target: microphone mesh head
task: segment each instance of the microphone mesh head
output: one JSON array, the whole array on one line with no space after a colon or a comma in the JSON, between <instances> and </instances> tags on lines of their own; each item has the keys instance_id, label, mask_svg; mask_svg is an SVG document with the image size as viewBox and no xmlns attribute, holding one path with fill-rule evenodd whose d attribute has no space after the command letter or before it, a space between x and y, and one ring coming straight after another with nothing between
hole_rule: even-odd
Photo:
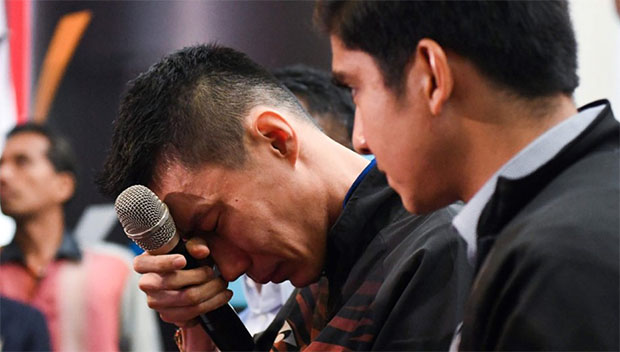
<instances>
[{"instance_id":1,"label":"microphone mesh head","mask_svg":"<svg viewBox=\"0 0 620 352\"><path fill-rule=\"evenodd\" d=\"M131 239L139 246L146 251L150 251L158 249L170 241L174 236L176 232L176 228L173 220L169 213L165 204L147 187L140 185L135 185L127 188L118 196L115 202L115 209L120 222L127 236Z\"/></svg>"}]
</instances>

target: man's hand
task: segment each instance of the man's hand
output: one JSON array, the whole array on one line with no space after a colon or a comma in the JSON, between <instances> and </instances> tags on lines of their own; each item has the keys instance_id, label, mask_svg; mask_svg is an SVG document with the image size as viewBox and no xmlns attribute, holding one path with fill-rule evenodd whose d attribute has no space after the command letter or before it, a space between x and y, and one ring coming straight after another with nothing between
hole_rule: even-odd
<instances>
[{"instance_id":1,"label":"man's hand","mask_svg":"<svg viewBox=\"0 0 620 352\"><path fill-rule=\"evenodd\" d=\"M160 255L153 255L144 253L134 259L134 270L142 275L139 282L139 288L147 294L147 301L150 308L157 310L164 321L173 323L180 327L192 326L197 323L194 318L201 314L211 311L228 302L232 296L232 291L227 289L228 283L215 275L214 271L207 266L189 270L182 270L186 263L185 258L180 254ZM198 259L205 259L210 253L205 241L197 236L186 242L186 248L191 255Z\"/></svg>"}]
</instances>

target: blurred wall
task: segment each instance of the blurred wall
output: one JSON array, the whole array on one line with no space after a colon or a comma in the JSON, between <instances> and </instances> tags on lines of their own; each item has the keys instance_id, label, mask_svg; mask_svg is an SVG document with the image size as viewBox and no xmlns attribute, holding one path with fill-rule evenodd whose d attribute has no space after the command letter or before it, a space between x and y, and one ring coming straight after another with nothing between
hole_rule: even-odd
<instances>
[{"instance_id":1,"label":"blurred wall","mask_svg":"<svg viewBox=\"0 0 620 352\"><path fill-rule=\"evenodd\" d=\"M256 61L269 68L300 62L326 69L330 66L329 39L313 30L311 17L314 3L309 1L41 1L34 2L33 55L34 78L38 77L40 67L58 21L64 14L85 9L92 11L92 19L67 69L49 114L50 124L69 137L77 150L80 164L79 192L68 208L68 223L73 226L87 204L109 202L98 193L92 181L101 166L111 139L112 123L116 116L119 100L127 82L169 52L196 43L215 41L245 52Z\"/></svg>"},{"instance_id":2,"label":"blurred wall","mask_svg":"<svg viewBox=\"0 0 620 352\"><path fill-rule=\"evenodd\" d=\"M613 0L569 0L570 8L578 45L578 74L580 78L580 85L575 93L575 101L580 106L597 99L606 98L610 100L617 118L620 119L620 18Z\"/></svg>"}]
</instances>

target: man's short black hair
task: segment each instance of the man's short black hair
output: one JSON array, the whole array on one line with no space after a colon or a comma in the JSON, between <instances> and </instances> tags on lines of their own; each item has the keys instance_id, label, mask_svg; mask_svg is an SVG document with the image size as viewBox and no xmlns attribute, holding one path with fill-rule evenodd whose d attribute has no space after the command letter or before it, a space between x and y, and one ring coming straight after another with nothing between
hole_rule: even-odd
<instances>
[{"instance_id":1,"label":"man's short black hair","mask_svg":"<svg viewBox=\"0 0 620 352\"><path fill-rule=\"evenodd\" d=\"M75 154L68 140L64 137L53 130L47 125L32 122L28 122L16 126L7 133L7 139L22 133L33 133L38 134L46 138L49 142L49 148L46 154L47 157L53 166L56 172L66 172L71 173L75 178L77 174L77 164Z\"/></svg>"},{"instance_id":2,"label":"man's short black hair","mask_svg":"<svg viewBox=\"0 0 620 352\"><path fill-rule=\"evenodd\" d=\"M528 98L547 96L560 93L571 95L578 84L576 48L576 42L569 15L567 2L554 0L536 1L349 1L318 0L315 10L315 23L331 34L337 36L347 48L354 50L359 49L373 57L383 75L386 86L400 94L403 88L404 72L412 57L420 40L426 38L434 40L444 48L468 59L492 82L521 96Z\"/></svg>"},{"instance_id":3,"label":"man's short black hair","mask_svg":"<svg viewBox=\"0 0 620 352\"><path fill-rule=\"evenodd\" d=\"M103 169L97 179L101 192L114 197L131 185L138 184L149 185L153 180L156 165L170 161L178 162L189 168L203 165L208 163L232 168L241 167L246 162L245 131L244 120L251 109L260 105L282 108L302 120L312 124L311 119L293 95L268 71L240 52L215 44L188 47L168 55L129 83L129 87L121 102L119 115L114 124L112 144Z\"/></svg>"},{"instance_id":4,"label":"man's short black hair","mask_svg":"<svg viewBox=\"0 0 620 352\"><path fill-rule=\"evenodd\" d=\"M331 119L338 124L344 127L347 132L349 141L351 140L355 113L355 106L352 99L350 90L344 87L336 85L332 80L331 73L302 64L297 64L280 68L273 71L274 75L293 93L304 101L311 116L315 116L319 115Z\"/></svg>"}]
</instances>

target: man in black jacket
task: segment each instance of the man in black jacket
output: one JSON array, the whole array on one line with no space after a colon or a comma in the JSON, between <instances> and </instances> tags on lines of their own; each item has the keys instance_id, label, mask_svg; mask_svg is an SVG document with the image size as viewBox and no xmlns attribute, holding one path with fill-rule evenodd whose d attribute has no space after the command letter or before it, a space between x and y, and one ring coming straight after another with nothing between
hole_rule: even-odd
<instances>
[{"instance_id":1,"label":"man in black jacket","mask_svg":"<svg viewBox=\"0 0 620 352\"><path fill-rule=\"evenodd\" d=\"M435 350L447 349L469 287L471 271L466 259L464 243L450 226L454 213L449 207L421 217L406 213L397 194L390 189L385 178L372 163L323 134L293 96L274 76L239 52L215 45L198 45L171 54L134 80L122 102L110 153L100 180L103 189L114 196L133 184L146 184L167 204L181 235L188 239L187 248L196 258L211 255L223 277L218 279L209 267L182 271L186 261L178 255L142 255L135 260L135 269L143 275L139 285L149 296L149 303L165 320L187 328L196 316L223 305L231 296L225 285L244 273L259 283L289 281L297 287L306 287L286 305L268 331L257 339L257 349ZM182 330L184 350L213 348L199 326Z\"/></svg>"},{"instance_id":2,"label":"man in black jacket","mask_svg":"<svg viewBox=\"0 0 620 352\"><path fill-rule=\"evenodd\" d=\"M335 78L351 88L357 108L355 125L363 130L367 148L376 155L379 168L386 172L389 183L400 195L406 208L414 213L427 213L459 199L468 203L452 223L468 244L468 254L477 271L461 330L455 336L452 347L467 350L619 350L619 235L619 127L606 100L593 103L577 110L571 95L578 83L576 72L576 45L566 1L423 1L399 2L355 1L318 1L315 19L330 35L333 57L332 68Z\"/></svg>"}]
</instances>

